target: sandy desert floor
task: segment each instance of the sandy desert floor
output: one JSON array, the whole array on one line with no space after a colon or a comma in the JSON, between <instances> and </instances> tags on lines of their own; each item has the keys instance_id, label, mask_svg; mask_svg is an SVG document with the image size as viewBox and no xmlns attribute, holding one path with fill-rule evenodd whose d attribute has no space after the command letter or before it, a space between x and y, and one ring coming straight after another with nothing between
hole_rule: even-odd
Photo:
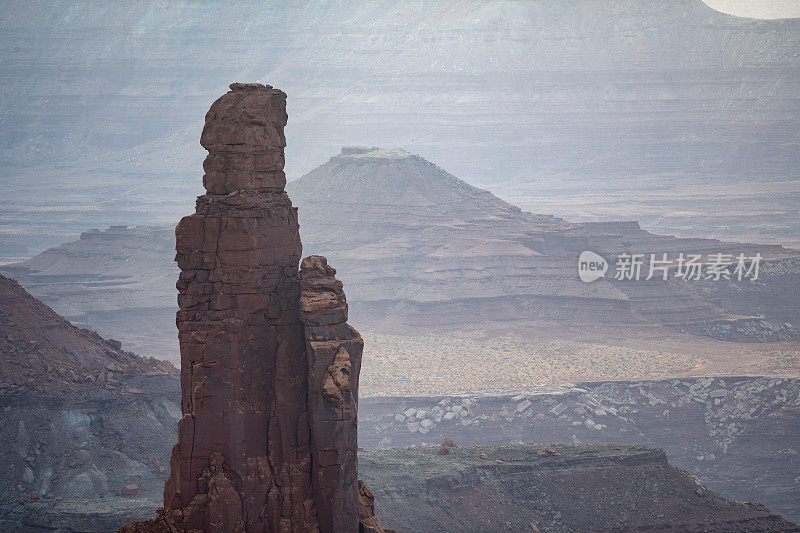
<instances>
[{"instance_id":1,"label":"sandy desert floor","mask_svg":"<svg viewBox=\"0 0 800 533\"><path fill-rule=\"evenodd\" d=\"M489 336L484 332L449 333L436 336L390 335L362 330L365 342L360 391L362 396L403 395L424 395L521 391L549 385L591 381L659 379L676 377L725 376L769 376L800 377L800 345L793 343L746 344L722 342L695 336L668 335L593 342L581 339L567 340L529 339L516 335Z\"/></svg>"}]
</instances>

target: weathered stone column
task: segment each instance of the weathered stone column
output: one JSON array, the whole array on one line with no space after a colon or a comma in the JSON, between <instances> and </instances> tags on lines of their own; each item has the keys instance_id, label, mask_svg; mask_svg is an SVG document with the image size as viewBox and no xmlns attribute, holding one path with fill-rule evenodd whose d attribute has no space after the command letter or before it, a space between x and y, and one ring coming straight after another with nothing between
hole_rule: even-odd
<instances>
[{"instance_id":1,"label":"weathered stone column","mask_svg":"<svg viewBox=\"0 0 800 533\"><path fill-rule=\"evenodd\" d=\"M306 350L309 372L309 406L311 425L312 478L321 531L328 533L356 532L359 521L357 468L356 464L357 444L357 405L358 383L363 347L363 342L358 332L347 324L347 305L341 282L334 277L336 272L322 256L311 256L303 259L301 266L301 320L305 324Z\"/></svg>"},{"instance_id":2,"label":"weathered stone column","mask_svg":"<svg viewBox=\"0 0 800 533\"><path fill-rule=\"evenodd\" d=\"M358 378L363 343L355 330L347 326L345 297L323 257L304 260L303 322L301 318L300 275L298 269L301 253L297 213L284 190L284 127L287 121L285 93L265 85L237 83L209 109L200 143L210 152L204 162L206 194L198 198L195 213L182 219L176 229L177 262L180 268L177 322L181 352L182 418L178 425L178 441L171 456L171 472L164 489L164 506L151 521L127 524L123 531L240 532L381 532L370 506L360 505L356 461L356 409Z\"/></svg>"},{"instance_id":3,"label":"weathered stone column","mask_svg":"<svg viewBox=\"0 0 800 533\"><path fill-rule=\"evenodd\" d=\"M308 531L317 528L310 481L309 434L306 400L307 386L303 331L299 318L299 264L301 249L296 211L285 192L284 159L285 93L261 84L232 84L231 91L218 99L207 113L201 143L208 151L203 182L208 194L198 198L196 213L181 220L176 229L177 262L180 268L178 326L181 351L183 413L164 496L166 509L182 510L185 528L260 531Z\"/></svg>"}]
</instances>

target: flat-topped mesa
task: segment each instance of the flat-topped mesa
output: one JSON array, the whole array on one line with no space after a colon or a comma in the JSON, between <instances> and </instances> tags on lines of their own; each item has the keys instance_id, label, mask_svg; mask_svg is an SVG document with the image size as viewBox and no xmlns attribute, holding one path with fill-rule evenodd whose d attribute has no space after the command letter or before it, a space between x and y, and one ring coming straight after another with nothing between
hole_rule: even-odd
<instances>
[{"instance_id":1,"label":"flat-topped mesa","mask_svg":"<svg viewBox=\"0 0 800 533\"><path fill-rule=\"evenodd\" d=\"M304 260L302 300L299 265L301 252L297 212L283 188L283 131L286 121L285 93L260 84L232 84L231 91L215 101L207 115L201 143L209 150L204 181L208 194L198 197L195 213L182 219L176 229L176 260L180 269L177 323L181 354L182 418L178 425L178 439L170 460L171 474L164 487L164 506L153 521L128 524L123 531L312 532L333 533L382 532L370 508L365 508L357 479L356 411L358 380L363 344L358 333L347 325L346 303L341 284L323 257L311 257Z\"/></svg>"},{"instance_id":2,"label":"flat-topped mesa","mask_svg":"<svg viewBox=\"0 0 800 533\"><path fill-rule=\"evenodd\" d=\"M284 171L284 150L286 143L283 129L287 123L286 94L267 85L252 83L235 83L230 85L230 91L213 103L205 118L206 122L201 137L201 145L209 151L203 165L205 172L203 183L207 191L214 194L225 194L248 188L271 188L284 189L286 182Z\"/></svg>"},{"instance_id":3,"label":"flat-topped mesa","mask_svg":"<svg viewBox=\"0 0 800 533\"><path fill-rule=\"evenodd\" d=\"M418 155L412 154L401 148L387 149L376 147L346 146L341 149L341 153L335 156L335 158L358 159L396 159L414 158L421 159Z\"/></svg>"}]
</instances>

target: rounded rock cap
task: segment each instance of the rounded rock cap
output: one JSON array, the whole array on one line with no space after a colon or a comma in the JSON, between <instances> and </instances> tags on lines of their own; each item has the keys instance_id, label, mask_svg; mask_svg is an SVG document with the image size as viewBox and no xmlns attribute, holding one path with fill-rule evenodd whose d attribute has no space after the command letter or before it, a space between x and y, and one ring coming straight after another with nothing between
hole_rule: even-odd
<instances>
[{"instance_id":1,"label":"rounded rock cap","mask_svg":"<svg viewBox=\"0 0 800 533\"><path fill-rule=\"evenodd\" d=\"M206 115L205 125L201 137L201 144L209 153L204 162L204 186L210 194L225 194L245 189L260 188L283 189L285 182L283 149L285 145L284 127L288 118L286 111L286 95L282 91L261 83L237 83L230 84L230 90L215 101Z\"/></svg>"}]
</instances>

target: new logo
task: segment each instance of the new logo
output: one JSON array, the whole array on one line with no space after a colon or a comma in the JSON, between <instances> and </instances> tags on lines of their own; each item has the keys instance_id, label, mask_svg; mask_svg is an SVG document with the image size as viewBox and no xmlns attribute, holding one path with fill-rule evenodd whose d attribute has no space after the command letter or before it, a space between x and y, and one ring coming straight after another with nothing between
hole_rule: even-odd
<instances>
[{"instance_id":1,"label":"new logo","mask_svg":"<svg viewBox=\"0 0 800 533\"><path fill-rule=\"evenodd\" d=\"M608 269L608 263L603 257L591 251L584 251L579 255L578 274L581 281L588 283L596 280L602 278Z\"/></svg>"}]
</instances>

